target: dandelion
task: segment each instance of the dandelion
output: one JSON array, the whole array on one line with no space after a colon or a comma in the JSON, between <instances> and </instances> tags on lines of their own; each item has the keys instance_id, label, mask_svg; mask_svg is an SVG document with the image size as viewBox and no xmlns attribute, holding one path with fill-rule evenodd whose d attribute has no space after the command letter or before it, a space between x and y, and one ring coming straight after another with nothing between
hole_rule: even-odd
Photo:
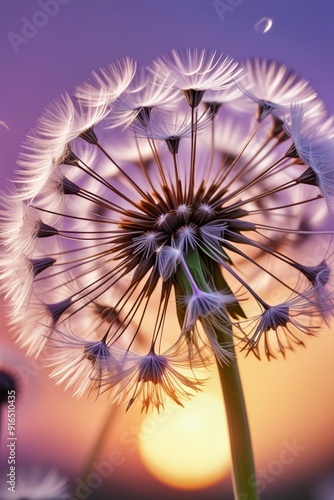
<instances>
[{"instance_id":1,"label":"dandelion","mask_svg":"<svg viewBox=\"0 0 334 500\"><path fill-rule=\"evenodd\" d=\"M12 371L2 368L0 370L0 410L2 405L8 404L8 394L16 394L18 391L18 381L16 376L10 372Z\"/></svg>"},{"instance_id":2,"label":"dandelion","mask_svg":"<svg viewBox=\"0 0 334 500\"><path fill-rule=\"evenodd\" d=\"M9 490L8 485L3 482L0 486L1 499L6 500L18 500L22 499L31 500L53 500L70 499L71 497L69 486L69 480L54 468L48 468L44 466L36 465L32 465L26 466L22 465L19 469L15 483L15 487L11 490Z\"/></svg>"},{"instance_id":3,"label":"dandelion","mask_svg":"<svg viewBox=\"0 0 334 500\"><path fill-rule=\"evenodd\" d=\"M139 399L143 411L163 408L167 396L180 405L204 386L199 370L216 360L231 421L231 445L236 474L236 490L257 497L247 480L253 473L250 444L244 406L235 356L235 346L260 358L263 352L269 359L306 343L333 315L331 259L326 254L309 263L306 242L320 234L328 210L333 208L332 164L334 157L332 120L326 116L325 124L314 129L314 123L323 121L326 110L309 83L284 66L270 61L247 61L241 66L230 57L190 48L184 52L172 51L140 71L130 58L95 73L72 96L66 95L49 107L28 138L15 189L1 198L1 228L3 251L0 264L2 288L8 300L13 335L32 353L44 352L54 378L74 388L75 394L108 392L113 402L125 402L127 410ZM238 452L247 457L243 471L238 470ZM184 369L191 368L193 375L189 377Z\"/></svg>"}]
</instances>

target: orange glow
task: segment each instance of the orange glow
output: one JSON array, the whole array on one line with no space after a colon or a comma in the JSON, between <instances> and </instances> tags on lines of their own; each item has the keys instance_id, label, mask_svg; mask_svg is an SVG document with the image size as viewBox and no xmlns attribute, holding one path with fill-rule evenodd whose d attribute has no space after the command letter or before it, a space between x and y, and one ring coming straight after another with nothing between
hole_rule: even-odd
<instances>
[{"instance_id":1,"label":"orange glow","mask_svg":"<svg viewBox=\"0 0 334 500\"><path fill-rule=\"evenodd\" d=\"M218 482L229 472L229 445L226 418L221 400L211 395L200 393L186 404L184 408L174 405L170 405L163 414L155 413L147 416L142 422L140 436L140 454L145 465L152 475L165 484L182 489L194 489L203 488Z\"/></svg>"}]
</instances>

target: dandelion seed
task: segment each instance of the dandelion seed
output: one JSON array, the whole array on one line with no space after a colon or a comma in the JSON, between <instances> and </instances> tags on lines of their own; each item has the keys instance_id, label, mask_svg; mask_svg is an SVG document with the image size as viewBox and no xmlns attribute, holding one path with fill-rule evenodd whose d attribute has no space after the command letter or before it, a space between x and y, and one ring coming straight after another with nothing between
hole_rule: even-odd
<instances>
[{"instance_id":1,"label":"dandelion seed","mask_svg":"<svg viewBox=\"0 0 334 500\"><path fill-rule=\"evenodd\" d=\"M257 323L249 337L246 348L250 349L258 356L259 351L258 348L259 342L263 340L265 353L268 359L275 357L275 353L278 352L285 356L286 350L293 350L293 345L298 345L303 346L304 344L300 334L313 335L317 332L317 326L308 325L308 318L316 317L316 312L313 305L301 295L285 302L271 306L266 306L264 312L259 316L258 321L254 320L250 323ZM274 332L274 337L269 334Z\"/></svg>"},{"instance_id":2,"label":"dandelion seed","mask_svg":"<svg viewBox=\"0 0 334 500\"><path fill-rule=\"evenodd\" d=\"M174 87L182 90L190 106L195 108L199 105L206 90L219 90L227 87L233 84L235 79L240 72L237 68L237 64L232 58L228 57L219 56L214 52L209 53L204 50L188 49L184 52L178 52L174 50L169 54L162 57L153 62L152 69L153 73L168 78Z\"/></svg>"},{"instance_id":3,"label":"dandelion seed","mask_svg":"<svg viewBox=\"0 0 334 500\"><path fill-rule=\"evenodd\" d=\"M179 102L181 97L175 88L169 83L167 78L162 82L158 73L152 73L143 68L140 73L136 75L125 92L121 93L114 106L113 112L110 116L110 126L119 126L123 125L128 126L135 120L143 125L150 121L151 114L153 110L165 110L174 109L176 104Z\"/></svg>"},{"instance_id":4,"label":"dandelion seed","mask_svg":"<svg viewBox=\"0 0 334 500\"><path fill-rule=\"evenodd\" d=\"M105 378L104 383L116 387L115 391L112 395L112 399L119 402L124 400L128 400L127 411L139 396L142 403L142 410L147 411L151 405L156 407L159 410L164 407L166 396L168 396L181 406L183 406L182 400L190 398L193 393L201 389L203 384L203 380L187 377L181 373L188 358L189 351L180 344L172 347L168 351L159 355L155 353L154 346L151 346L150 351L145 355L136 355L128 351L119 353L120 359L119 364L122 368L119 370L115 370L114 365ZM197 361L191 366L194 368L201 366Z\"/></svg>"},{"instance_id":5,"label":"dandelion seed","mask_svg":"<svg viewBox=\"0 0 334 500\"><path fill-rule=\"evenodd\" d=\"M143 410L163 407L167 396L180 405L204 385L197 371L215 359L221 368L234 361L233 346L270 358L305 343L305 339L318 333L321 321L330 322L333 315L332 260L329 253L312 266L293 249L318 235L328 210L334 207L332 164L334 159L333 122L308 82L279 63L261 60L247 61L240 65L232 58L203 50L189 49L181 53L174 50L141 70L132 59L125 59L92 74L88 80L77 87L74 97L66 93L47 108L27 139L21 154L14 191L1 197L1 230L3 250L0 260L1 289L9 303L10 322L15 337L32 355L43 351L46 363L53 367L52 377L72 388L76 394L109 392L112 401L125 402L128 409L139 399ZM276 302L267 297L275 292L278 298ZM190 366L194 376L184 375Z\"/></svg>"},{"instance_id":6,"label":"dandelion seed","mask_svg":"<svg viewBox=\"0 0 334 500\"><path fill-rule=\"evenodd\" d=\"M117 99L127 88L133 79L136 69L136 64L131 58L126 58L99 70L98 72L94 71L87 80L87 81L76 88L76 96L80 101L88 106L100 107L101 106L109 105Z\"/></svg>"},{"instance_id":7,"label":"dandelion seed","mask_svg":"<svg viewBox=\"0 0 334 500\"><path fill-rule=\"evenodd\" d=\"M316 94L308 82L286 67L273 61L255 59L253 60L247 60L243 63L244 73L245 77L238 83L242 91L259 105L259 121L263 120L268 113L279 113L294 103L300 104L310 102L316 98Z\"/></svg>"},{"instance_id":8,"label":"dandelion seed","mask_svg":"<svg viewBox=\"0 0 334 500\"><path fill-rule=\"evenodd\" d=\"M29 466L22 464L18 472L15 488L15 491L8 490L8 484L4 482L0 484L1 499L8 500L12 499L17 500L23 499L36 500L55 500L68 499L70 494L69 481L67 477L66 477L54 468L49 468L39 465L29 465Z\"/></svg>"},{"instance_id":9,"label":"dandelion seed","mask_svg":"<svg viewBox=\"0 0 334 500\"><path fill-rule=\"evenodd\" d=\"M313 119L308 123L304 121L304 109L300 106L293 105L291 110L290 121L290 125L285 119L285 127L288 134L293 140L293 145L289 149L286 154L297 159L308 167L299 178L299 182L318 186L330 210L334 210L333 198L334 192L334 174L332 166L332 160L334 152L334 142L333 131L331 129L332 121L317 121Z\"/></svg>"},{"instance_id":10,"label":"dandelion seed","mask_svg":"<svg viewBox=\"0 0 334 500\"><path fill-rule=\"evenodd\" d=\"M0 121L0 126L1 126L7 129L7 130L11 130L10 129L7 123L3 121Z\"/></svg>"},{"instance_id":11,"label":"dandelion seed","mask_svg":"<svg viewBox=\"0 0 334 500\"><path fill-rule=\"evenodd\" d=\"M272 18L264 17L255 23L254 28L256 32L260 34L264 34L270 30L272 26L273 22Z\"/></svg>"},{"instance_id":12,"label":"dandelion seed","mask_svg":"<svg viewBox=\"0 0 334 500\"><path fill-rule=\"evenodd\" d=\"M58 384L62 383L66 381L66 389L73 385L77 388L73 394L79 397L86 392L89 392L95 389L100 390L101 381L106 368L107 364L113 362L115 369L116 364L111 351L107 345L104 338L99 341L91 341L83 339L72 334L56 330L49 345L49 357L48 365L54 368L50 377L57 379Z\"/></svg>"}]
</instances>

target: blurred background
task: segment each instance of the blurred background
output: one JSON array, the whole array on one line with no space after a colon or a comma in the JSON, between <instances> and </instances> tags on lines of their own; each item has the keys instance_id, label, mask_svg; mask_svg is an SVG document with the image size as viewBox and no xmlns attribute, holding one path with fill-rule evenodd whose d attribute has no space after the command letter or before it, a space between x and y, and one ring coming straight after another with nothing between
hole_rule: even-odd
<instances>
[{"instance_id":1,"label":"blurred background","mask_svg":"<svg viewBox=\"0 0 334 500\"><path fill-rule=\"evenodd\" d=\"M2 190L13 174L21 142L46 105L64 91L72 91L91 71L127 55L144 64L173 48L180 49L193 46L221 51L241 60L247 57L266 57L285 63L311 82L330 112L334 114L334 2L330 0L167 0L12 0L0 4L0 121L6 125L0 127L1 174L0 181ZM57 468L71 479L76 499L133 498L148 499L232 499L228 444L223 406L216 374L212 373L204 394L197 397L182 411L170 404L165 414L150 413L142 416L136 406L126 413L123 408L112 410L107 398L78 400L48 379L48 371L39 360L29 359L11 340L1 305L0 328L0 369L15 368L20 380L20 398L17 410L18 462L23 469L30 464L46 464ZM325 327L320 336L307 342L307 348L288 355L286 360L259 361L252 357L240 357L240 367L248 410L260 491L263 499L310 500L334 500L334 362L334 334ZM108 421L103 442L89 475L83 479L83 471L89 462L97 437ZM7 450L2 436L0 453L1 471L6 470ZM271 28L266 31L270 23L260 22L264 17L272 20Z\"/></svg>"}]
</instances>

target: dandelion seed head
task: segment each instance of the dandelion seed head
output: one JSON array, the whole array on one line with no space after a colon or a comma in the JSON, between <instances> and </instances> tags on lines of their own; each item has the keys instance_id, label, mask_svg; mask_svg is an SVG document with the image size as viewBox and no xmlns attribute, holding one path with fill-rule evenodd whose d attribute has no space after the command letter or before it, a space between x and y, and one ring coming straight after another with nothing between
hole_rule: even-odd
<instances>
[{"instance_id":1,"label":"dandelion seed head","mask_svg":"<svg viewBox=\"0 0 334 500\"><path fill-rule=\"evenodd\" d=\"M194 48L165 54L143 69L128 57L94 72L73 94L64 94L47 108L28 135L21 154L13 188L0 199L0 228L3 250L0 260L0 287L8 303L10 326L17 341L33 355L43 354L55 380L74 390L75 395L107 392L113 402L125 403L128 410L138 399L144 412L152 406L161 409L168 397L180 405L204 386L196 371L215 360L223 366L234 358L233 347L270 358L304 344L305 339L318 333L321 322L331 323L334 308L331 252L310 266L296 248L318 233L329 211L334 208L333 183L334 135L333 121L307 81L280 63L261 60L247 61L240 65L229 56ZM184 374L190 367L194 376ZM270 301L268 290L277 300Z\"/></svg>"}]
</instances>

